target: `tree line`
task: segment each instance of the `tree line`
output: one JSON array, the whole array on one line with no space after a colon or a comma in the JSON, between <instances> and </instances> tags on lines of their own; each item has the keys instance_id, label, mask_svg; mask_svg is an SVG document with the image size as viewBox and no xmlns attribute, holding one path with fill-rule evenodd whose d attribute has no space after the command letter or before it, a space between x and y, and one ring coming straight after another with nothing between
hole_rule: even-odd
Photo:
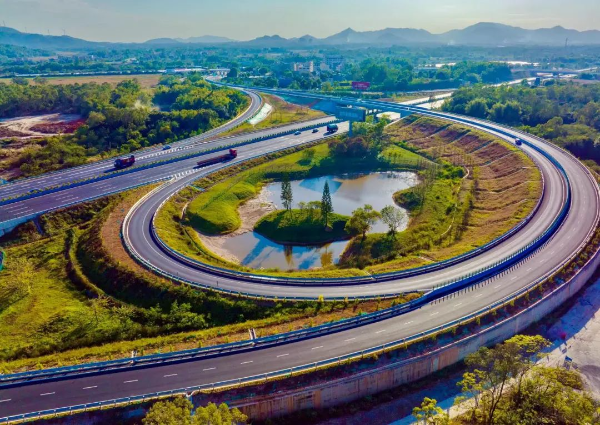
<instances>
[{"instance_id":1,"label":"tree line","mask_svg":"<svg viewBox=\"0 0 600 425\"><path fill-rule=\"evenodd\" d=\"M163 78L152 94L143 89L138 81L134 79L121 82L114 88L108 84L91 83L55 86L46 84L0 84L0 117L50 113L76 113L85 117L85 123L72 134L49 138L43 141L41 149L30 149L19 158L17 164L26 175L38 174L47 171L85 163L90 156L109 153L124 153L160 143L166 144L202 133L235 117L248 103L247 98L238 91L226 88L217 88L204 81L200 75L192 74L184 79L169 77Z\"/></svg>"},{"instance_id":2,"label":"tree line","mask_svg":"<svg viewBox=\"0 0 600 425\"><path fill-rule=\"evenodd\" d=\"M524 84L516 87L485 87L479 86L459 89L443 106L443 110L490 120L515 126L521 126L524 130L562 146L580 158L593 160L600 164L600 85L579 85L572 83L557 83L542 87L530 87Z\"/></svg>"}]
</instances>

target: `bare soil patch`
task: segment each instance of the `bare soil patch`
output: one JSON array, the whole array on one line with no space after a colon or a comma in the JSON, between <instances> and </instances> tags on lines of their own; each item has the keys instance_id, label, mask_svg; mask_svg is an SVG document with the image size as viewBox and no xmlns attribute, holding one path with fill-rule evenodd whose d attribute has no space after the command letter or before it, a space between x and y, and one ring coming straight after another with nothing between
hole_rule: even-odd
<instances>
[{"instance_id":1,"label":"bare soil patch","mask_svg":"<svg viewBox=\"0 0 600 425\"><path fill-rule=\"evenodd\" d=\"M238 263L241 261L224 247L225 242L231 238L248 232L252 232L256 223L263 217L276 210L276 206L268 200L265 191L261 191L256 197L249 200L240 206L238 210L241 218L241 224L239 228L233 232L225 235L211 236L198 232L198 234L202 242L208 250L213 252L222 258L231 262Z\"/></svg>"}]
</instances>

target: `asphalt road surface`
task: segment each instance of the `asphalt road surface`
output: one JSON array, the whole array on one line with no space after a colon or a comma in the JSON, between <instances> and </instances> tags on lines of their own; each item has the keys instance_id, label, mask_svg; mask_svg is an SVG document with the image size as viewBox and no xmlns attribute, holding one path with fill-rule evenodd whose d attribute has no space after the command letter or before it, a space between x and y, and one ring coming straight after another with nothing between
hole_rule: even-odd
<instances>
[{"instance_id":1,"label":"asphalt road surface","mask_svg":"<svg viewBox=\"0 0 600 425\"><path fill-rule=\"evenodd\" d=\"M402 315L365 326L319 337L249 352L238 353L184 363L165 365L145 369L110 373L98 376L76 378L55 382L31 384L9 389L0 390L0 417L9 415L144 394L251 376L307 364L358 351L418 334L480 310L494 302L504 298L555 269L577 251L597 224L599 206L597 185L578 161L558 148L524 137L528 141L551 153L563 166L571 182L572 200L570 212L562 226L544 247L520 265L474 287ZM472 270L514 251L542 232L553 220L562 205L565 194L564 182L557 170L551 163L537 152L524 147L532 156L542 171L546 182L546 194L539 212L528 226L506 242L479 256L456 266L412 279L353 286L330 286L317 289L296 286L264 285L219 280L219 285L243 285L245 292L262 291L271 294L294 294L303 293L331 295L338 294L374 294L418 288L425 288ZM206 284L211 284L213 277L164 257L147 237L148 221L155 209L170 192L198 177L185 176L180 180L165 187L141 204L130 219L129 235L136 251L165 270L171 269ZM239 151L239 159L270 150L310 140L311 133L299 136L274 139L266 143L249 145Z\"/></svg>"}]
</instances>

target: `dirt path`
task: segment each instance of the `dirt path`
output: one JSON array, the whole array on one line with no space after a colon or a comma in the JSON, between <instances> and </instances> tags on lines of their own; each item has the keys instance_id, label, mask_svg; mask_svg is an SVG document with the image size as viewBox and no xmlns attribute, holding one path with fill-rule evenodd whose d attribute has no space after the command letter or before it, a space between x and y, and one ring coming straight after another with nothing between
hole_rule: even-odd
<instances>
[{"instance_id":1,"label":"dirt path","mask_svg":"<svg viewBox=\"0 0 600 425\"><path fill-rule=\"evenodd\" d=\"M75 121L81 118L81 116L73 114L57 114L50 114L12 118L8 119L0 119L0 128L20 134L20 136L15 136L21 139L25 139L39 137L46 137L58 134L56 133L43 133L32 129L32 127L43 124L52 124Z\"/></svg>"},{"instance_id":2,"label":"dirt path","mask_svg":"<svg viewBox=\"0 0 600 425\"><path fill-rule=\"evenodd\" d=\"M245 233L252 232L255 225L261 218L276 210L276 206L268 199L268 192L264 187L257 196L247 201L239 207L238 211L241 219L241 226L235 231L225 235L211 236L198 232L199 237L206 248L225 260L236 263L241 261L228 250L224 246L227 241L234 237Z\"/></svg>"}]
</instances>

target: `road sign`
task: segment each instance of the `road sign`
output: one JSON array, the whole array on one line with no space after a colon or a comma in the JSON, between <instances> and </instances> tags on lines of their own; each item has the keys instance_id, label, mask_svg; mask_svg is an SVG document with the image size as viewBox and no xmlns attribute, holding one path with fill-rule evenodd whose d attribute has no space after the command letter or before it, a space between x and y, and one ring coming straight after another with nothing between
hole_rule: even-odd
<instances>
[{"instance_id":1,"label":"road sign","mask_svg":"<svg viewBox=\"0 0 600 425\"><path fill-rule=\"evenodd\" d=\"M366 109L357 108L339 107L336 116L341 119L356 122L364 122L366 119Z\"/></svg>"}]
</instances>

